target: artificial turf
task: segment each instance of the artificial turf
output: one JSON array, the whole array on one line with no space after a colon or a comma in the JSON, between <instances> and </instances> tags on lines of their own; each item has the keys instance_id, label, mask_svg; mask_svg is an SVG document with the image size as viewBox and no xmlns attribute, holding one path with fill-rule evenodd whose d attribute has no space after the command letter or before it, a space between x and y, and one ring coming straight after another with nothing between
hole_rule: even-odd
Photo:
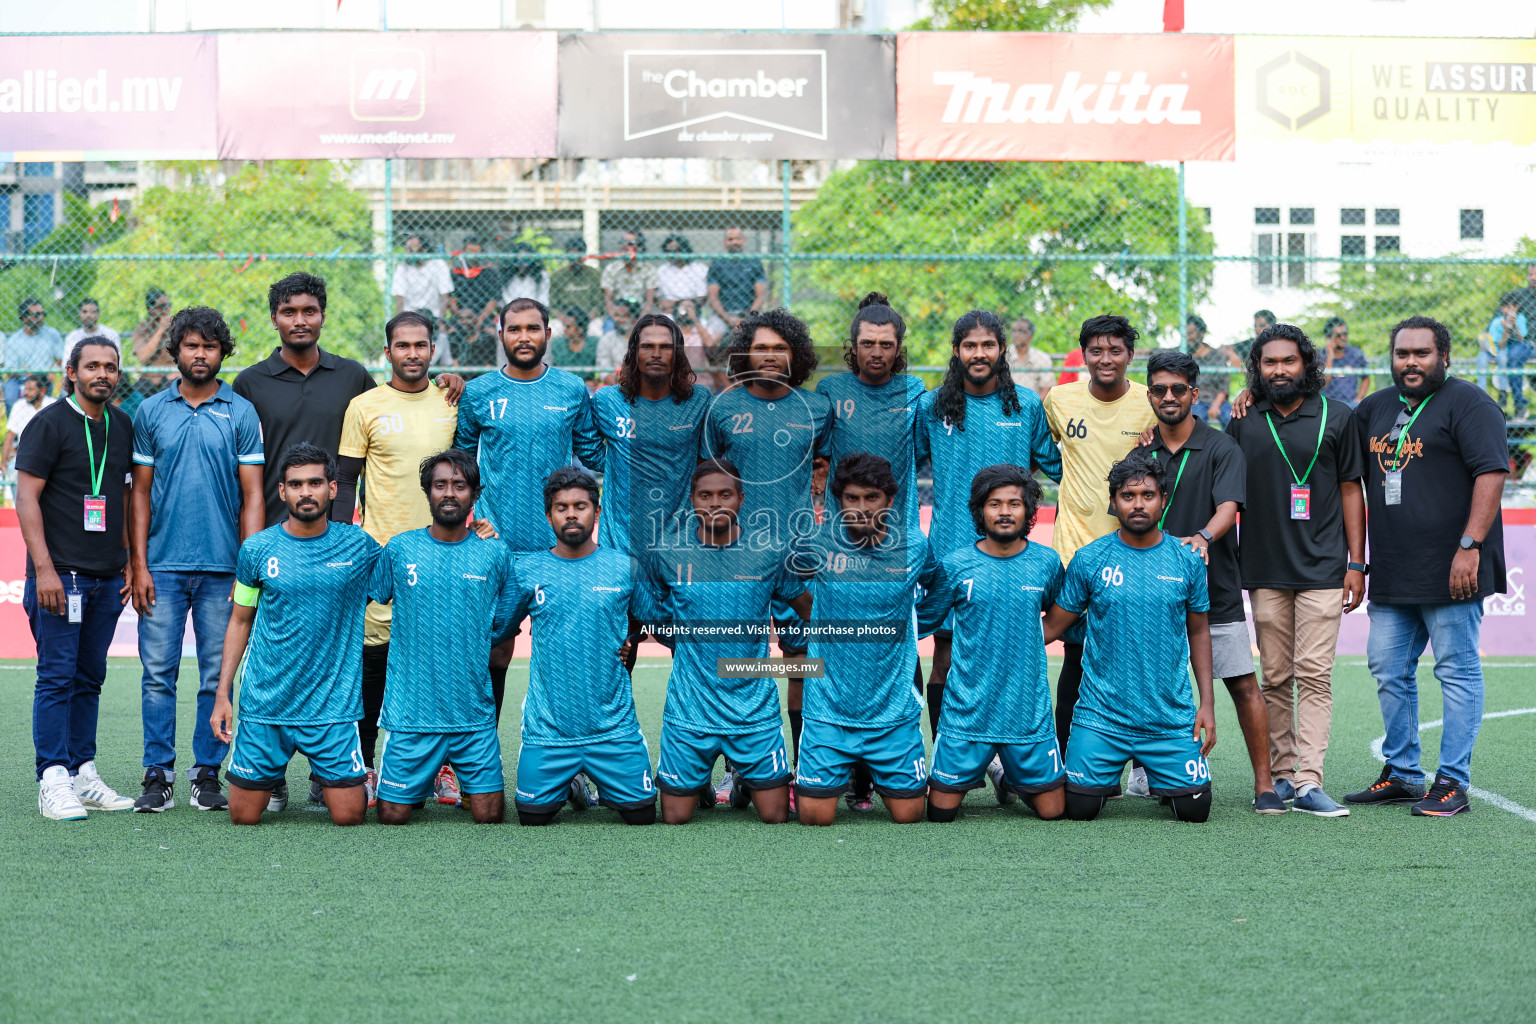
<instances>
[{"instance_id":1,"label":"artificial turf","mask_svg":"<svg viewBox=\"0 0 1536 1024\"><path fill-rule=\"evenodd\" d=\"M1118 800L1094 823L1041 822L996 806L989 789L971 794L958 823L895 826L882 814L841 813L831 829L761 825L750 811L704 811L689 827L624 827L612 811L563 812L554 828L473 826L459 809L430 807L406 828L336 828L293 787L294 803L255 829L234 829L222 814L191 812L179 782L176 810L159 815L93 813L87 822L47 822L36 813L30 735L31 666L0 662L0 859L0 1020L9 1021L754 1021L1526 1021L1536 1019L1536 823L1481 801L1452 820L1411 818L1404 807L1358 810L1346 819L1251 814L1251 777L1228 699L1220 691L1213 819L1206 826L1175 823L1155 801ZM1359 658L1341 660L1335 679L1335 715L1326 786L1337 798L1376 777L1370 744L1382 731L1372 683ZM1475 750L1474 784L1536 809L1536 714L1487 720ZM114 658L103 700L98 765L121 792L136 794L141 746L137 663ZM1489 661L1487 711L1536 706L1536 664ZM642 725L654 749L667 664L643 661L634 675ZM503 741L509 774L515 763L524 662L511 673ZM1439 692L1425 668L1424 721L1439 717ZM182 698L181 747L188 746L190 695ZM1434 761L1439 731L1427 729L1426 767Z\"/></svg>"}]
</instances>

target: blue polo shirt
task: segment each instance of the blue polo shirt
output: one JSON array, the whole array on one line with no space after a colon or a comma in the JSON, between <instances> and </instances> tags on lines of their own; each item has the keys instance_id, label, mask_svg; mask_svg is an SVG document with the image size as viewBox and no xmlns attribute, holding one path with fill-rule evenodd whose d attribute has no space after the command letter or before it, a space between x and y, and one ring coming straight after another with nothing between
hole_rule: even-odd
<instances>
[{"instance_id":1,"label":"blue polo shirt","mask_svg":"<svg viewBox=\"0 0 1536 1024\"><path fill-rule=\"evenodd\" d=\"M133 463L154 468L147 559L150 570L234 573L240 544L239 521L242 498L238 475L240 465L264 465L261 428L255 407L223 382L214 397L194 408L181 395L178 381L142 402L134 418Z\"/></svg>"}]
</instances>

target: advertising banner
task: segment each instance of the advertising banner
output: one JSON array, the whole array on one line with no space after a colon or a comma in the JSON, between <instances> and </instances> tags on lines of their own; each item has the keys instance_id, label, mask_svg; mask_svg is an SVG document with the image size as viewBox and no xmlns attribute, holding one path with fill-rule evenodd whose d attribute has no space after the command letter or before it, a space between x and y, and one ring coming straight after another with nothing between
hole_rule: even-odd
<instances>
[{"instance_id":1,"label":"advertising banner","mask_svg":"<svg viewBox=\"0 0 1536 1024\"><path fill-rule=\"evenodd\" d=\"M218 40L218 154L225 159L407 157L424 158L551 157L555 155L556 35L542 32L295 32L223 35Z\"/></svg>"},{"instance_id":2,"label":"advertising banner","mask_svg":"<svg viewBox=\"0 0 1536 1024\"><path fill-rule=\"evenodd\" d=\"M897 45L898 158L917 160L1084 160L1089 161L1234 160L1233 39L1229 36L1059 34L992 32L900 33Z\"/></svg>"},{"instance_id":3,"label":"advertising banner","mask_svg":"<svg viewBox=\"0 0 1536 1024\"><path fill-rule=\"evenodd\" d=\"M895 48L892 36L864 35L701 33L605 33L561 35L559 66L559 132L562 157L683 157L805 159L890 158L895 155Z\"/></svg>"},{"instance_id":4,"label":"advertising banner","mask_svg":"<svg viewBox=\"0 0 1536 1024\"><path fill-rule=\"evenodd\" d=\"M0 160L12 161L167 159L211 159L216 153L216 44L213 35L190 35L28 36L0 38Z\"/></svg>"},{"instance_id":5,"label":"advertising banner","mask_svg":"<svg viewBox=\"0 0 1536 1024\"><path fill-rule=\"evenodd\" d=\"M1426 144L1509 143L1524 146L1536 145L1536 40L1361 38L1242 36L1236 42L1238 134L1244 143L1293 141Z\"/></svg>"}]
</instances>

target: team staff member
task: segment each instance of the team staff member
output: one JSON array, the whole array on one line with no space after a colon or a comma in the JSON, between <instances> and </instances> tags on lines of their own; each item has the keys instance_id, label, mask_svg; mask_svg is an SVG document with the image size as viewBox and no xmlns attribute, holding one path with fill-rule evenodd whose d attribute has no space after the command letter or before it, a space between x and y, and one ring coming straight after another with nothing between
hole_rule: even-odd
<instances>
[{"instance_id":1,"label":"team staff member","mask_svg":"<svg viewBox=\"0 0 1536 1024\"><path fill-rule=\"evenodd\" d=\"M212 734L210 722L228 620L240 541L260 530L263 519L262 484L264 457L258 416L253 406L217 378L222 362L235 348L222 314L206 306L180 310L171 320L167 346L180 377L142 403L135 416L133 487L130 522L140 657L142 663L143 789L133 808L142 813L162 812L175 807L176 689L189 610L196 640L199 679L192 743L192 769L188 781L191 807L200 810L223 810L228 804L219 787L218 770L229 749Z\"/></svg>"},{"instance_id":2,"label":"team staff member","mask_svg":"<svg viewBox=\"0 0 1536 1024\"><path fill-rule=\"evenodd\" d=\"M101 778L95 766L97 715L108 647L133 584L126 529L133 426L128 416L108 403L119 379L118 351L106 340L87 339L76 346L66 362L66 399L39 411L30 423L17 452L17 514L28 553L23 601L37 650L33 721L40 813L49 819L85 819L88 810L128 810L134 801L113 791Z\"/></svg>"},{"instance_id":3,"label":"team staff member","mask_svg":"<svg viewBox=\"0 0 1536 1024\"><path fill-rule=\"evenodd\" d=\"M457 411L441 389L432 387L427 375L434 351L431 320L416 310L398 313L385 326L385 354L391 366L391 377L384 386L366 390L347 405L339 447L337 498L331 509L332 521L352 523L359 477L366 471L367 496L361 526L382 545L406 531L426 528L432 521L426 495L418 482L422 460L451 446L457 423ZM384 700L389 649L391 606L370 602L365 619L362 686L363 716L358 727L367 771L365 785L371 806L376 798L378 778L375 763L379 716ZM435 797L441 804L458 804L460 795L452 772L445 767L435 781Z\"/></svg>"},{"instance_id":4,"label":"team staff member","mask_svg":"<svg viewBox=\"0 0 1536 1024\"><path fill-rule=\"evenodd\" d=\"M1238 401L1226 432L1240 445L1247 462L1247 501L1240 533L1239 562L1243 586L1249 590L1263 677L1263 693L1268 714L1271 769L1276 793L1296 810L1332 818L1349 814L1322 790L1322 771L1331 725L1331 674L1342 615L1357 608L1364 598L1365 510L1360 482L1363 466L1348 407L1323 397L1324 361L1306 334L1291 324L1277 324L1260 333L1247 355L1248 393L1256 400L1244 416Z\"/></svg>"},{"instance_id":5,"label":"team staff member","mask_svg":"<svg viewBox=\"0 0 1536 1024\"><path fill-rule=\"evenodd\" d=\"M1153 351L1147 363L1149 400L1159 421L1150 449L1167 475L1168 496L1159 526L1201 556L1206 563L1213 674L1223 679L1233 700L1254 773L1255 811L1265 814L1285 813L1287 807L1273 790L1270 772L1266 710L1256 677L1243 604L1238 559L1236 521L1246 499L1246 463L1236 442L1191 413L1199 398L1199 367L1193 356L1176 350Z\"/></svg>"},{"instance_id":6,"label":"team staff member","mask_svg":"<svg viewBox=\"0 0 1536 1024\"><path fill-rule=\"evenodd\" d=\"M1121 315L1101 315L1085 321L1080 330L1080 350L1089 378L1053 387L1043 402L1049 427L1062 452L1061 484L1052 544L1066 566L1080 547L1119 528L1119 521L1106 511L1105 488L1111 466L1133 448L1141 434L1156 423L1144 386L1125 377L1140 333ZM1082 677L1082 627L1076 627L1064 636L1064 660L1057 687L1056 722L1059 745L1065 750Z\"/></svg>"},{"instance_id":7,"label":"team staff member","mask_svg":"<svg viewBox=\"0 0 1536 1024\"><path fill-rule=\"evenodd\" d=\"M1483 598L1507 589L1500 502L1509 460L1503 416L1485 391L1466 381L1448 377L1451 338L1444 324L1417 315L1399 323L1392 332L1391 369L1394 386L1367 396L1354 415L1365 472L1373 569L1370 586L1368 661L1376 681L1385 727L1385 766L1375 785L1345 798L1350 803L1407 803L1424 791L1418 727L1417 663L1427 643L1432 643L1444 707L1439 766L1430 792L1412 806L1414 815L1447 816L1469 809L1470 760L1483 712L1483 675L1478 651Z\"/></svg>"}]
</instances>

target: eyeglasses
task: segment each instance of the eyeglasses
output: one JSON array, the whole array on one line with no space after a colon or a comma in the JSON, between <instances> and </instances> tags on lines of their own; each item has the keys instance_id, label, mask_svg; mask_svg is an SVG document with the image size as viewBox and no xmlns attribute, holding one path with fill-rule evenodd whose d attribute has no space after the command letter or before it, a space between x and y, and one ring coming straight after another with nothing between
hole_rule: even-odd
<instances>
[{"instance_id":1,"label":"eyeglasses","mask_svg":"<svg viewBox=\"0 0 1536 1024\"><path fill-rule=\"evenodd\" d=\"M1161 399L1171 392L1176 399L1182 399L1193 389L1190 384L1182 383L1156 384L1148 386L1149 393L1155 398Z\"/></svg>"}]
</instances>

